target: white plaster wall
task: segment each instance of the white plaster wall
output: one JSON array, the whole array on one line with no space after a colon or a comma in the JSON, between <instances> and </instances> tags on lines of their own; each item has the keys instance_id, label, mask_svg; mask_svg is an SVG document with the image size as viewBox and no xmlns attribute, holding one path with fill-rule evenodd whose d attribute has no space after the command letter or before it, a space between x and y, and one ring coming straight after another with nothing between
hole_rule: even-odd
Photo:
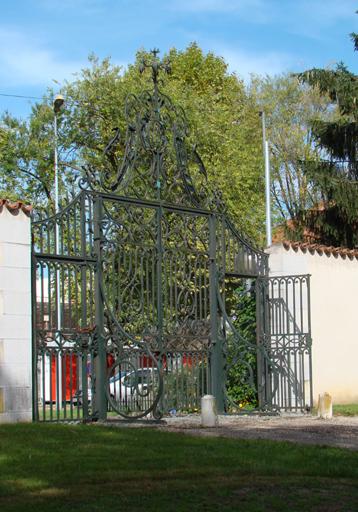
<instances>
[{"instance_id":1,"label":"white plaster wall","mask_svg":"<svg viewBox=\"0 0 358 512\"><path fill-rule=\"evenodd\" d=\"M270 275L301 274L311 274L311 312L312 332L313 392L316 403L318 394L327 391L332 395L334 403L358 403L358 260L332 256L307 253L303 253L300 249L296 252L292 249L286 250L281 243L270 247L267 251L270 255L269 261Z\"/></svg>"},{"instance_id":2,"label":"white plaster wall","mask_svg":"<svg viewBox=\"0 0 358 512\"><path fill-rule=\"evenodd\" d=\"M31 373L32 363L31 336L31 249L30 220L21 210L14 216L5 207L0 214L0 423L19 421L32 421L32 377Z\"/></svg>"}]
</instances>

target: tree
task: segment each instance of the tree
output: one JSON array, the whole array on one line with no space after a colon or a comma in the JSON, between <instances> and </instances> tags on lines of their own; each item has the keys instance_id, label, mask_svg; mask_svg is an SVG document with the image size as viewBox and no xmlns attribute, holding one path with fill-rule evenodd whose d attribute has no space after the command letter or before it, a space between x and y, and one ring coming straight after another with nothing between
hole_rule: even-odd
<instances>
[{"instance_id":1,"label":"tree","mask_svg":"<svg viewBox=\"0 0 358 512\"><path fill-rule=\"evenodd\" d=\"M254 99L246 93L243 83L234 75L228 73L226 62L212 53L204 54L196 44L192 44L185 51L171 50L167 56L171 63L171 74L161 76L160 87L164 93L171 97L174 103L185 110L191 131L190 142L196 143L201 157L207 168L209 180L214 187L222 189L228 208L239 227L249 235L258 239L263 231L264 207L264 187L259 115ZM61 91L65 99L65 105L59 118L59 152L61 183L60 187L62 198L74 187L74 182L84 164L91 165L100 170L111 165L102 152L113 135L113 128L119 128L122 142L125 131L125 120L123 110L126 96L130 93L138 94L142 90L151 86L149 73L139 73L141 59L149 55L142 51L137 54L136 62L125 71L111 63L109 59L100 61L94 56L90 56L90 66L82 70L74 82L65 84ZM8 115L3 116L2 125L10 136L4 143L0 157L0 172L2 187L5 192L12 191L38 205L45 205L52 197L53 168L52 163L53 152L52 115L51 103L53 92L49 91L46 100L34 106L29 121L20 121ZM116 157L120 158L123 145L118 144ZM34 193L40 190L39 197Z\"/></svg>"},{"instance_id":2,"label":"tree","mask_svg":"<svg viewBox=\"0 0 358 512\"><path fill-rule=\"evenodd\" d=\"M322 97L317 89L300 84L299 80L290 74L263 77L253 76L250 91L255 98L261 109L265 112L267 133L270 144L270 162L272 182L272 193L275 219L276 223L284 222L290 219L295 219L297 228L302 229L305 217L305 212L317 202L317 195L306 176L304 170L304 164L306 160L315 161L319 159L320 149L313 144L314 140L310 122L313 116L329 117L329 102L326 97Z\"/></svg>"},{"instance_id":3,"label":"tree","mask_svg":"<svg viewBox=\"0 0 358 512\"><path fill-rule=\"evenodd\" d=\"M312 130L316 143L323 153L323 158L317 162L308 160L305 164L306 175L315 188L321 199L320 207L309 211L307 217L307 227L313 233L316 240L329 245L342 245L352 248L358 245L358 168L357 154L358 146L358 76L351 72L341 62L332 70L314 68L303 73L298 76L302 83L318 88L321 94L328 95L335 114L333 119L327 121L320 118L313 118L311 122Z\"/></svg>"},{"instance_id":4,"label":"tree","mask_svg":"<svg viewBox=\"0 0 358 512\"><path fill-rule=\"evenodd\" d=\"M29 120L18 119L5 112L1 119L0 156L0 186L3 194L12 199L19 199L31 202L34 206L43 207L48 205L53 206L54 152L53 121L53 114L51 103L47 100L40 104L36 104L33 108ZM65 175L61 178L67 189L73 179L72 175ZM61 143L59 146L61 158L65 150Z\"/></svg>"}]
</instances>

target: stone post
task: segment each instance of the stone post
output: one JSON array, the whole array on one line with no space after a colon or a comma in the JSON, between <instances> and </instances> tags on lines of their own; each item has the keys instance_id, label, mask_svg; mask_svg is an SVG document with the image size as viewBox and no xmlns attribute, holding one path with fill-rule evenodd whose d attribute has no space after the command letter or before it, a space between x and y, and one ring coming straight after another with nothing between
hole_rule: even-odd
<instances>
[{"instance_id":1,"label":"stone post","mask_svg":"<svg viewBox=\"0 0 358 512\"><path fill-rule=\"evenodd\" d=\"M204 395L201 399L201 425L204 427L214 427L218 426L218 419L215 396L210 395Z\"/></svg>"},{"instance_id":2,"label":"stone post","mask_svg":"<svg viewBox=\"0 0 358 512\"><path fill-rule=\"evenodd\" d=\"M326 392L319 395L318 404L318 417L324 419L331 419L333 415L333 411L332 398L330 394Z\"/></svg>"},{"instance_id":3,"label":"stone post","mask_svg":"<svg viewBox=\"0 0 358 512\"><path fill-rule=\"evenodd\" d=\"M32 330L31 319L31 236L29 212L29 208L19 203L10 203L4 200L0 200L0 423L32 420L32 360L31 337Z\"/></svg>"}]
</instances>

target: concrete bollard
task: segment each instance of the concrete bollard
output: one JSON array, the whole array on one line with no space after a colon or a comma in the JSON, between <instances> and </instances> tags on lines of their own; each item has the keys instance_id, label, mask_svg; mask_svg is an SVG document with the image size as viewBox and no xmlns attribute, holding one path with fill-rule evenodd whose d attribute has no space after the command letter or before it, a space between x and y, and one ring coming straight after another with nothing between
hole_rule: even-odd
<instances>
[{"instance_id":1,"label":"concrete bollard","mask_svg":"<svg viewBox=\"0 0 358 512\"><path fill-rule=\"evenodd\" d=\"M319 395L318 404L318 417L324 419L331 419L333 415L332 398L330 394L326 392L324 393Z\"/></svg>"},{"instance_id":2,"label":"concrete bollard","mask_svg":"<svg viewBox=\"0 0 358 512\"><path fill-rule=\"evenodd\" d=\"M211 395L204 395L201 399L201 425L204 427L214 427L218 426L218 417L217 413L215 397Z\"/></svg>"}]
</instances>

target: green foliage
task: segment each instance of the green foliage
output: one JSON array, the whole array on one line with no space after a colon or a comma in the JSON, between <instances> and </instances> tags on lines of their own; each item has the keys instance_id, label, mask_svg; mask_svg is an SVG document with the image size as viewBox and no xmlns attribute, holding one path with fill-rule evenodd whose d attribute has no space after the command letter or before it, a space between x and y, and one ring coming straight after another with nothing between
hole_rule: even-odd
<instances>
[{"instance_id":1,"label":"green foliage","mask_svg":"<svg viewBox=\"0 0 358 512\"><path fill-rule=\"evenodd\" d=\"M351 36L352 39L354 44L355 51L358 51L358 34L356 33L352 33Z\"/></svg>"},{"instance_id":2,"label":"green foliage","mask_svg":"<svg viewBox=\"0 0 358 512\"><path fill-rule=\"evenodd\" d=\"M343 245L353 249L358 243L357 217L358 207L358 162L357 158L358 124L358 77L341 63L333 70L313 68L297 76L302 82L318 89L321 94L328 95L335 113L335 117L328 121L316 117L311 120L312 131L316 142L325 156L319 162L307 160L305 169L306 175L321 198L321 207L313 209L307 213L306 220L307 227L314 233L316 241L330 245Z\"/></svg>"},{"instance_id":3,"label":"green foliage","mask_svg":"<svg viewBox=\"0 0 358 512\"><path fill-rule=\"evenodd\" d=\"M205 54L195 43L183 51L172 49L166 57L171 60L171 74L161 76L160 89L173 100L174 104L184 108L191 129L190 142L197 144L198 150L207 168L209 180L215 187L221 189L230 212L239 227L258 241L264 228L264 191L260 120L255 99L245 92L244 84L234 75L228 73L226 64L223 59L211 53ZM60 192L64 202L71 190L83 164L90 164L102 172L108 165L115 173L115 163L104 158L103 151L113 134L113 129L117 127L121 130L121 142L124 142L126 126L124 114L125 99L130 92L136 94L151 87L150 72L139 73L141 59L149 55L145 51L139 51L135 62L125 71L111 63L110 59L100 60L94 56L90 56L88 68L82 70L73 82L65 84L61 91L66 102L58 117L60 177ZM50 101L54 92L49 91L47 100L35 106L28 121L20 121L8 115L3 116L1 125L6 135L2 140L0 159L0 181L3 194L12 191L19 196L32 201L34 206L52 204L53 163L53 114ZM124 151L121 143L115 158L120 158Z\"/></svg>"},{"instance_id":4,"label":"green foliage","mask_svg":"<svg viewBox=\"0 0 358 512\"><path fill-rule=\"evenodd\" d=\"M229 369L227 377L227 392L229 397L234 403L240 407L246 407L247 405L255 407L258 405L257 400L257 392L255 388L257 380L257 358L255 350L247 350L247 343L254 347L256 346L256 300L254 290L247 290L244 283L234 290L233 296L231 299L233 306L232 311L234 319L234 327L238 331L245 342L238 351L238 341L233 333L229 334L227 339L228 349L227 362ZM237 361L235 361L239 352L240 356ZM250 376L250 368L252 372ZM253 382L249 382L252 378Z\"/></svg>"},{"instance_id":5,"label":"green foliage","mask_svg":"<svg viewBox=\"0 0 358 512\"><path fill-rule=\"evenodd\" d=\"M291 219L301 220L306 210L316 203L318 198L316 193L305 174L304 162L308 160L313 162L318 160L320 155L320 149L313 144L313 135L310 123L312 118L318 116L323 119L331 118L329 99L325 96L321 96L317 88L312 88L306 85L302 85L297 78L289 74L277 75L279 76L254 77L250 87L250 92L265 113L266 121L267 137L270 143L270 165L271 169L274 221L279 222Z\"/></svg>"}]
</instances>

